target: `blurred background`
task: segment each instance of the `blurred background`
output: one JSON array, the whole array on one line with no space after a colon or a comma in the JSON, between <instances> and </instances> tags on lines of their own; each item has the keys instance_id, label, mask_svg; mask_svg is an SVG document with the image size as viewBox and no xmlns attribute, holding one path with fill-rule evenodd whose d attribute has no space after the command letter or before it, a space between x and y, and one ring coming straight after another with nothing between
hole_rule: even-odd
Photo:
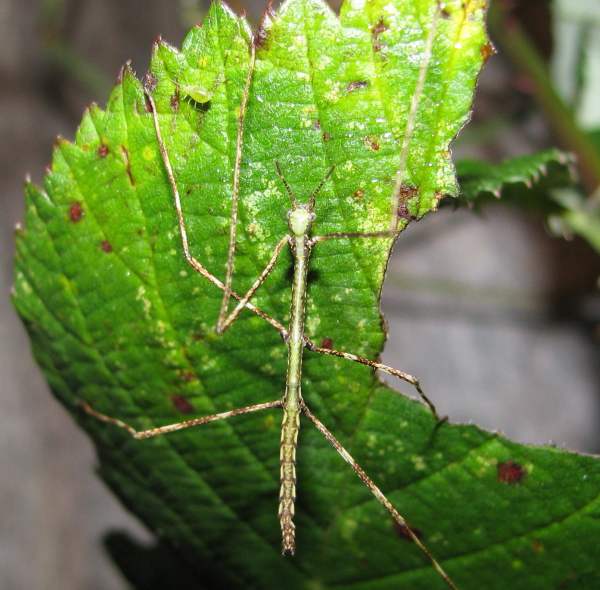
<instances>
[{"instance_id":1,"label":"blurred background","mask_svg":"<svg viewBox=\"0 0 600 590\"><path fill-rule=\"evenodd\" d=\"M130 58L140 76L146 71L152 42L158 34L178 46L187 28L202 19L208 4L190 0L0 0L0 416L0 589L122 590L127 586L103 552L100 539L110 527L126 528L143 540L149 535L125 512L94 475L94 457L90 444L52 397L31 357L25 333L8 300L12 279L13 227L23 216L22 182L27 172L40 182L57 134L72 138L85 106L93 100L103 105L121 65ZM383 308L390 330L383 361L418 375L441 411L456 422L472 421L522 442L555 445L584 452L600 452L599 296L600 255L586 241L552 236L544 213L520 211L499 202L475 212L450 206L410 227L398 242L383 293ZM455 157L474 157L494 161L556 145L575 150L579 144L560 126L560 117L535 82L535 59L547 61L556 91L575 107L578 132L600 128L600 1L580 0L576 3L526 0L503 4L495 26L499 46L526 34L534 61L514 48L490 59L479 83L473 120L454 146ZM256 23L264 7L262 2L229 2ZM595 188L593 174L582 168L584 192Z\"/></svg>"}]
</instances>

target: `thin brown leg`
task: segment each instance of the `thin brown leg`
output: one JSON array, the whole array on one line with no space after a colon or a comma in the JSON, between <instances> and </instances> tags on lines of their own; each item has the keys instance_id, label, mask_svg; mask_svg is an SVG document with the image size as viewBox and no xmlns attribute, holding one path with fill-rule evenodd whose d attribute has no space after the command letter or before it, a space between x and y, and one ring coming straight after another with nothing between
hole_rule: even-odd
<instances>
[{"instance_id":1,"label":"thin brown leg","mask_svg":"<svg viewBox=\"0 0 600 590\"><path fill-rule=\"evenodd\" d=\"M375 497L386 509L392 517L408 534L417 547L425 554L432 564L435 570L451 589L458 590L448 575L415 533L408 524L404 517L398 511L350 454L341 444L337 439L304 404L303 409L303 413L312 421L315 426L341 456L351 467L359 478Z\"/></svg>"},{"instance_id":2,"label":"thin brown leg","mask_svg":"<svg viewBox=\"0 0 600 590\"><path fill-rule=\"evenodd\" d=\"M190 251L184 215L182 209L180 197L172 166L170 160L165 144L162 137L156 106L153 97L146 91L146 96L151 108L155 131L161 155L172 192L178 221L179 231L185 259L192 268L218 288L225 291L226 287L224 283L209 271L192 255ZM266 321L279 331L283 338L287 338L287 331L282 324L262 310L258 308L248 301L245 307ZM243 298L231 289L229 294L239 301Z\"/></svg>"},{"instance_id":3,"label":"thin brown leg","mask_svg":"<svg viewBox=\"0 0 600 590\"><path fill-rule=\"evenodd\" d=\"M423 401L430 409L432 413L438 422L442 422L447 418L440 418L433 403L427 396L422 389L419 380L410 374L394 368L351 353L316 346L310 339L305 338L305 344L308 350L322 354L347 359L370 367L374 369L383 371L411 384L415 389Z\"/></svg>"},{"instance_id":4,"label":"thin brown leg","mask_svg":"<svg viewBox=\"0 0 600 590\"><path fill-rule=\"evenodd\" d=\"M228 317L223 320L217 327L217 333L222 334L236 319L243 308L246 307L249 301L257 290L262 285L273 269L282 250L286 245L290 243L290 236L285 235L278 243L270 260L261 273L247 292L239 301L237 305Z\"/></svg>"},{"instance_id":5,"label":"thin brown leg","mask_svg":"<svg viewBox=\"0 0 600 590\"><path fill-rule=\"evenodd\" d=\"M412 96L406 126L402 138L398 169L396 176L391 205L392 209L392 216L390 230L394 232L398 230L400 200L406 176L410 146L416 126L418 113L425 87L427 75L433 54L434 41L437 30L437 26L442 14L441 2L438 2L432 19L424 51L423 51L419 68L419 74L414 92Z\"/></svg>"},{"instance_id":6,"label":"thin brown leg","mask_svg":"<svg viewBox=\"0 0 600 590\"><path fill-rule=\"evenodd\" d=\"M383 231L359 233L361 232L344 232L313 236L310 240L311 245L325 241L335 239L373 238L394 238L398 235L398 231L385 230Z\"/></svg>"},{"instance_id":7,"label":"thin brown leg","mask_svg":"<svg viewBox=\"0 0 600 590\"><path fill-rule=\"evenodd\" d=\"M87 403L82 401L79 404L85 412L103 422L115 425L125 430L133 437L137 439L144 439L166 434L191 427L197 426L239 415L251 413L267 409L281 407L281 400L276 400L271 402L261 403L211 415L191 419L180 422L144 430L137 430L132 426L121 420L101 413L95 410Z\"/></svg>"},{"instance_id":8,"label":"thin brown leg","mask_svg":"<svg viewBox=\"0 0 600 590\"><path fill-rule=\"evenodd\" d=\"M217 324L217 332L221 333L226 329L223 325L229 308L229 303L232 292L232 282L233 278L237 232L239 197L240 172L241 166L244 122L254 69L255 59L255 48L254 43L250 42L250 61L244 89L242 97L238 119L238 126L236 144L236 153L234 166L234 170L230 227L230 235L226 271L226 275L221 306Z\"/></svg>"}]
</instances>

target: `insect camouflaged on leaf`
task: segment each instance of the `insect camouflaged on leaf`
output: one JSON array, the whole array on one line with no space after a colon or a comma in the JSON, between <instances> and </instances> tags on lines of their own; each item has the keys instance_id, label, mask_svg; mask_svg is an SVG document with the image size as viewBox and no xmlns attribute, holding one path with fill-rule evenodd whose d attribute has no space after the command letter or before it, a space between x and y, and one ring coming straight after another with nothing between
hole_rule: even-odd
<instances>
[{"instance_id":1,"label":"insect camouflaged on leaf","mask_svg":"<svg viewBox=\"0 0 600 590\"><path fill-rule=\"evenodd\" d=\"M211 272L203 280L184 259L171 188L142 82L126 66L103 110L93 104L84 114L73 141L57 140L41 186L26 180L24 224L17 229L13 301L55 398L73 414L79 399L142 430L188 418L212 425L146 441L130 440L128 432L80 414L76 417L96 445L100 476L131 511L161 538L157 558L177 553L167 586L197 586L299 590L435 590L445 585L413 545L407 528L388 518L367 488L331 449L330 431L305 428L298 447L299 481L295 517L298 549L294 558L281 559L276 519L280 409L287 353L279 335L287 333L292 257L286 243L271 274L223 337L214 331L223 295L230 231L232 187L239 111L249 62L247 21L215 3L201 25L190 30L179 51L163 43L152 56L148 82L181 197L193 253ZM339 16L320 0L286 0L262 31L245 123L233 289L243 294L261 272L287 228L284 212L290 205L273 163L277 159L303 202L334 163L336 171L318 196L314 234L388 230L390 201L409 112L436 0L344 0ZM473 425L446 424L433 435L434 421L427 410L383 384L369 367L317 354L305 347L301 392L311 410L320 417L369 472L462 589L539 590L569 586L596 588L599 562L600 460L559 449L520 445ZM449 144L468 116L485 43L483 0L446 0L432 51L433 55L407 157L399 215L403 227L434 209L439 194L456 195L455 174L449 155ZM385 338L380 312L380 292L393 240L338 239L314 245L310 259L305 334L325 349L352 350L371 360L379 357ZM184 62L187 88L202 86L213 95L200 105L176 85ZM425 366L444 365L435 347L418 349ZM140 570L126 548L119 563L127 574ZM85 526L86 514L76 510L71 528ZM247 416L229 420L239 406ZM45 454L52 463L57 460L50 445ZM402 238L397 256L408 255ZM208 68L205 79L195 73Z\"/></svg>"},{"instance_id":2,"label":"insect camouflaged on leaf","mask_svg":"<svg viewBox=\"0 0 600 590\"><path fill-rule=\"evenodd\" d=\"M438 5L429 33L417 83L410 107L407 126L401 148L400 163L391 200L391 221L389 229L375 232L341 232L312 236L311 229L316 216L317 196L334 171L332 167L309 197L306 203L299 202L282 172L278 163L274 162L279 177L289 197L291 206L288 212L289 233L280 238L268 263L243 297L232 289L237 236L240 178L243 149L244 123L255 66L256 42L249 43L249 64L238 115L236 148L233 175L228 251L225 282L221 281L191 254L186 225L177 183L167 148L163 139L158 110L152 94L154 88L146 85L145 99L153 120L156 138L173 196L184 257L191 267L224 292L215 331L220 335L235 322L242 310L248 309L267 321L283 336L288 348L288 359L285 391L281 399L247 406L224 412L140 431L123 421L98 412L83 401L82 406L86 412L103 421L123 428L137 439L145 439L236 416L279 407L283 410L281 430L279 515L282 537L282 553L293 554L296 550L294 517L296 494L296 453L301 415L306 416L331 444L409 537L430 560L436 571L449 587L457 588L407 522L344 447L307 406L301 392L303 349L322 354L339 357L384 371L412 384L437 419L435 407L423 392L417 379L410 374L354 354L315 345L304 333L307 281L310 255L314 246L327 240L372 239L394 240L399 232L398 214L404 179L408 148L415 124L417 109L423 89L440 9ZM294 263L294 272L291 287L291 308L288 328L251 303L251 299L272 271L286 245L290 246ZM237 300L236 307L229 313L231 296Z\"/></svg>"}]
</instances>

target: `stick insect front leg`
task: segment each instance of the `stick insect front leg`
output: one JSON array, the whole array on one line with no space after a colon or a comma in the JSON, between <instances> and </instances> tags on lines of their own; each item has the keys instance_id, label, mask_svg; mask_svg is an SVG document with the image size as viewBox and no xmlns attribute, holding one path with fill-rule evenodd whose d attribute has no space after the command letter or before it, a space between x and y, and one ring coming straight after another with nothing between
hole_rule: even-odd
<instances>
[{"instance_id":1,"label":"stick insect front leg","mask_svg":"<svg viewBox=\"0 0 600 590\"><path fill-rule=\"evenodd\" d=\"M253 77L256 54L255 43L250 42L250 61L242 97L238 119L238 124L232 193L232 201L230 227L230 234L226 272L226 276L221 307L217 323L217 332L221 333L227 328L226 324L228 319L227 314L230 298L232 294L232 286L236 243L237 239L237 229L239 198L239 190L244 124L245 116ZM235 317L228 324L234 321Z\"/></svg>"},{"instance_id":2,"label":"stick insect front leg","mask_svg":"<svg viewBox=\"0 0 600 590\"><path fill-rule=\"evenodd\" d=\"M274 401L251 405L219 413L191 419L145 430L138 430L129 424L121 420L99 412L94 409L86 402L80 402L79 405L86 413L103 422L112 424L127 431L134 439L145 439L170 433L185 429L191 427L198 426L240 415L247 414L267 409L278 408L282 405L281 399Z\"/></svg>"},{"instance_id":3,"label":"stick insect front leg","mask_svg":"<svg viewBox=\"0 0 600 590\"><path fill-rule=\"evenodd\" d=\"M408 534L413 542L430 561L435 570L452 590L458 590L456 586L442 567L408 524L404 517L402 516L377 485L373 481L338 440L312 412L304 404L302 408L302 413L307 416L319 431L349 465L363 483L390 514L396 523L402 527Z\"/></svg>"},{"instance_id":4,"label":"stick insect front leg","mask_svg":"<svg viewBox=\"0 0 600 590\"><path fill-rule=\"evenodd\" d=\"M179 192L167 149L162 136L156 105L154 100L150 93L146 91L146 97L151 109L156 136L161 156L171 189L175 206L180 236L185 260L193 269L225 293L229 293L228 297L233 297L238 301L242 300L242 296L226 286L220 279L211 273L191 254L185 220L183 213ZM248 297L244 305L248 309L271 324L281 335L285 340L287 337L287 331L281 323L250 302ZM219 320L216 327L219 328Z\"/></svg>"},{"instance_id":5,"label":"stick insect front leg","mask_svg":"<svg viewBox=\"0 0 600 590\"><path fill-rule=\"evenodd\" d=\"M250 300L269 275L273 269L283 248L290 243L291 237L286 234L277 244L271 258L263 270L246 293L240 298L238 304L230 314L221 323L217 328L217 333L222 334L236 319L243 308L247 306Z\"/></svg>"},{"instance_id":6,"label":"stick insect front leg","mask_svg":"<svg viewBox=\"0 0 600 590\"><path fill-rule=\"evenodd\" d=\"M446 418L440 418L434 404L424 392L418 379L409 373L400 370L355 354L317 346L309 339L305 337L305 343L307 348L311 351L322 354L331 356L335 356L356 362L382 371L398 378L412 385L415 389L422 400L428 407L438 422L444 422ZM359 232L352 232L336 233L317 236L313 236L311 239L311 245L334 239L378 238L382 238L395 239L398 235L398 231L387 230L382 231L361 233Z\"/></svg>"}]
</instances>

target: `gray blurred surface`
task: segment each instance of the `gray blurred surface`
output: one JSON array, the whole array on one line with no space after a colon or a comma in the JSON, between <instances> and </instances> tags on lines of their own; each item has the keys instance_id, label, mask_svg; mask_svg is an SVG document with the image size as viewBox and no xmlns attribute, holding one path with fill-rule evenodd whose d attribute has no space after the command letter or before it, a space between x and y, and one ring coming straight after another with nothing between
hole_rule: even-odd
<instances>
[{"instance_id":1,"label":"gray blurred surface","mask_svg":"<svg viewBox=\"0 0 600 590\"><path fill-rule=\"evenodd\" d=\"M498 207L481 219L468 212L443 211L413 226L398 240L383 296L383 306L389 326L389 339L383 356L384 362L417 375L443 415L449 415L453 422L474 422L490 430L499 430L519 442L542 444L552 443L568 448L591 452L600 450L598 431L600 370L597 345L593 342L588 328L578 319L555 309L554 298L561 295L556 279L575 286L587 277L585 249L549 238L540 230L539 223L519 216L512 211ZM576 299L568 305L581 305Z\"/></svg>"},{"instance_id":2,"label":"gray blurred surface","mask_svg":"<svg viewBox=\"0 0 600 590\"><path fill-rule=\"evenodd\" d=\"M113 77L123 61L131 57L138 72L144 72L153 38L160 32L174 44L181 40L179 4L156 1L108 2L81 1L65 3L67 17L57 26L41 25L41 2L0 1L0 391L0 508L0 589L5 590L36 589L87 590L119 590L126 587L97 544L102 533L114 526L127 527L143 539L145 532L122 509L93 474L94 460L91 446L52 397L31 358L25 333L8 300L11 281L12 227L22 216L22 179L27 171L40 181L56 133L71 137L84 105L92 99L105 100L48 62L44 39L60 33L101 75ZM580 309L599 270L597 258L581 243L570 244L547 237L539 221L496 207L481 218L465 212L445 210L415 225L399 240L384 292L384 307L391 332L383 360L418 375L440 407L454 422L471 420L525 442L553 442L583 451L598 451L599 378L598 351L590 327L581 319ZM532 118L516 135L514 129L497 134L482 156L528 151L547 140L542 122ZM493 62L478 97L478 110L484 117L512 99L497 95L508 84L506 72ZM474 150L464 143L461 151Z\"/></svg>"}]
</instances>

